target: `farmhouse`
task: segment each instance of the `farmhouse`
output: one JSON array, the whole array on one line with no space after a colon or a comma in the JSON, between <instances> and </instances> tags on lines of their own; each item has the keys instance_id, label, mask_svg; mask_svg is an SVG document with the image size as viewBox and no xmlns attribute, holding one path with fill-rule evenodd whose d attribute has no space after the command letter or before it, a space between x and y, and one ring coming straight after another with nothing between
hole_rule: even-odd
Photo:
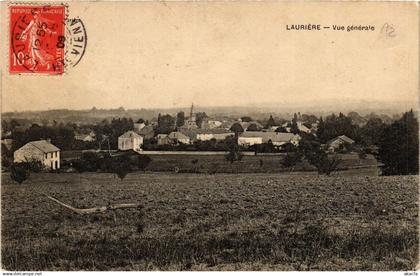
<instances>
[{"instance_id":1,"label":"farmhouse","mask_svg":"<svg viewBox=\"0 0 420 276\"><path fill-rule=\"evenodd\" d=\"M271 143L276 146L281 146L285 144L290 143L296 146L299 142L301 136L291 133L271 132L255 131L248 131L241 134L238 139L238 145L248 146L255 145L253 144Z\"/></svg>"},{"instance_id":2,"label":"farmhouse","mask_svg":"<svg viewBox=\"0 0 420 276\"><path fill-rule=\"evenodd\" d=\"M355 141L348 137L344 135L341 135L328 141L327 144L328 151L333 152L334 152L341 147L342 147L347 144L347 145L351 145L355 143Z\"/></svg>"},{"instance_id":3,"label":"farmhouse","mask_svg":"<svg viewBox=\"0 0 420 276\"><path fill-rule=\"evenodd\" d=\"M123 151L128 150L140 151L143 143L143 137L133 131L128 131L122 135L118 137L118 149Z\"/></svg>"},{"instance_id":4,"label":"farmhouse","mask_svg":"<svg viewBox=\"0 0 420 276\"><path fill-rule=\"evenodd\" d=\"M91 142L96 140L96 136L94 132L92 131L90 132L85 134L83 133L79 133L75 134L75 139L81 141L87 142Z\"/></svg>"},{"instance_id":5,"label":"farmhouse","mask_svg":"<svg viewBox=\"0 0 420 276\"><path fill-rule=\"evenodd\" d=\"M169 134L158 134L157 137L157 141L158 145L178 145L179 143L184 144L189 144L190 142L190 138L182 133L180 132L172 132Z\"/></svg>"},{"instance_id":6,"label":"farmhouse","mask_svg":"<svg viewBox=\"0 0 420 276\"><path fill-rule=\"evenodd\" d=\"M18 163L25 162L40 161L44 167L50 169L55 170L60 168L60 149L52 144L46 140L40 140L38 141L33 141L29 142L14 152L14 162Z\"/></svg>"}]
</instances>

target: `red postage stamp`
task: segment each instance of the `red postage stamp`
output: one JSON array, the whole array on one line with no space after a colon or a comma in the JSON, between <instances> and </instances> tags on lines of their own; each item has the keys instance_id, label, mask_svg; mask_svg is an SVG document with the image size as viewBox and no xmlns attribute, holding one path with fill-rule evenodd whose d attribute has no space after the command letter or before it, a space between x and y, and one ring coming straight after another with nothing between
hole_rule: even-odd
<instances>
[{"instance_id":1,"label":"red postage stamp","mask_svg":"<svg viewBox=\"0 0 420 276\"><path fill-rule=\"evenodd\" d=\"M51 6L22 6L19 5L10 7L10 60L9 73L31 73L62 74L64 71L65 29L65 5Z\"/></svg>"}]
</instances>

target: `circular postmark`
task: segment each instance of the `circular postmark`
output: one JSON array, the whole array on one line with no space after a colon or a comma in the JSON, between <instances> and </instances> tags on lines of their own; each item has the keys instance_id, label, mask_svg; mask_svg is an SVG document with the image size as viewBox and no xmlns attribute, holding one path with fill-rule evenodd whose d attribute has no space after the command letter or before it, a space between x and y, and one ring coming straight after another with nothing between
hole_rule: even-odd
<instances>
[{"instance_id":1,"label":"circular postmark","mask_svg":"<svg viewBox=\"0 0 420 276\"><path fill-rule=\"evenodd\" d=\"M86 50L87 44L87 36L86 29L84 25L82 20L78 18L73 18L66 21L66 43L65 58L64 63L67 68L76 66L80 62L84 55Z\"/></svg>"}]
</instances>

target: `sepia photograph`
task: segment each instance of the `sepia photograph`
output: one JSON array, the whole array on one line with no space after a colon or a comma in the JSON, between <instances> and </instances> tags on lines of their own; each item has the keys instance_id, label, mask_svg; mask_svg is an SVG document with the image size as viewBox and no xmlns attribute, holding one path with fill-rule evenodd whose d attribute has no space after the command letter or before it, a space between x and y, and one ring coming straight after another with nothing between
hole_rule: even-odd
<instances>
[{"instance_id":1,"label":"sepia photograph","mask_svg":"<svg viewBox=\"0 0 420 276\"><path fill-rule=\"evenodd\" d=\"M318 271L392 271L404 275L417 275L419 264L419 9L418 2L319 1L98 1L21 1L0 3L1 79L1 266L2 276L25 271L51 272L70 271Z\"/></svg>"}]
</instances>

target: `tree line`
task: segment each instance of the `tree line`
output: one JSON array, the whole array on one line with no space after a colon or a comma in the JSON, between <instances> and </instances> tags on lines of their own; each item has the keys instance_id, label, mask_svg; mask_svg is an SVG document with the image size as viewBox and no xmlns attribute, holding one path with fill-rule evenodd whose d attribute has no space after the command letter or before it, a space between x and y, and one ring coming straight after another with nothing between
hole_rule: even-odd
<instances>
[{"instance_id":1,"label":"tree line","mask_svg":"<svg viewBox=\"0 0 420 276\"><path fill-rule=\"evenodd\" d=\"M363 153L372 153L383 165L383 174L413 174L418 173L418 150L419 146L418 131L418 119L412 110L405 113L400 117L391 122L372 115L362 127L353 120L357 115L347 116L341 113L318 118L307 115L294 116L291 123L295 124L299 120L305 119L318 124L316 132L310 135L301 132L297 129L293 130L302 136L300 148L308 147L310 141L311 150L305 149L301 151L300 155L296 155L292 147L287 150L290 154L287 162L293 162L294 158L301 156L316 163L308 152L313 151L315 156L323 156L325 162L325 156L320 152L321 145L338 136L345 135L354 140L358 146L357 150ZM11 137L13 141L12 150L7 150L2 144L2 154L3 166L9 162L13 155L13 151L31 141L50 138L52 143L63 150L89 149L108 148L108 142L111 149L117 149L118 137L125 132L134 128L134 121L130 118L115 118L109 121L104 120L98 124L83 127L93 129L97 138L97 142L83 142L75 139L75 132L79 131L81 127L70 123L65 124L57 123L50 126L35 124L24 130L19 129L19 122L13 120L3 124L3 131L11 131ZM181 111L175 118L167 114L159 116L155 134L160 133L169 133L185 122L185 116ZM181 148L193 147L197 150L229 150L232 146L231 141L215 141L211 140L197 143L189 146L185 145L177 146ZM244 130L239 123L234 123L231 128L236 137ZM255 150L272 152L273 148L269 145L264 145ZM266 125L276 126L278 122L272 116L266 121ZM197 117L200 121L208 115L204 113ZM252 121L252 118L244 116L242 121ZM154 144L145 140L145 144Z\"/></svg>"}]
</instances>

